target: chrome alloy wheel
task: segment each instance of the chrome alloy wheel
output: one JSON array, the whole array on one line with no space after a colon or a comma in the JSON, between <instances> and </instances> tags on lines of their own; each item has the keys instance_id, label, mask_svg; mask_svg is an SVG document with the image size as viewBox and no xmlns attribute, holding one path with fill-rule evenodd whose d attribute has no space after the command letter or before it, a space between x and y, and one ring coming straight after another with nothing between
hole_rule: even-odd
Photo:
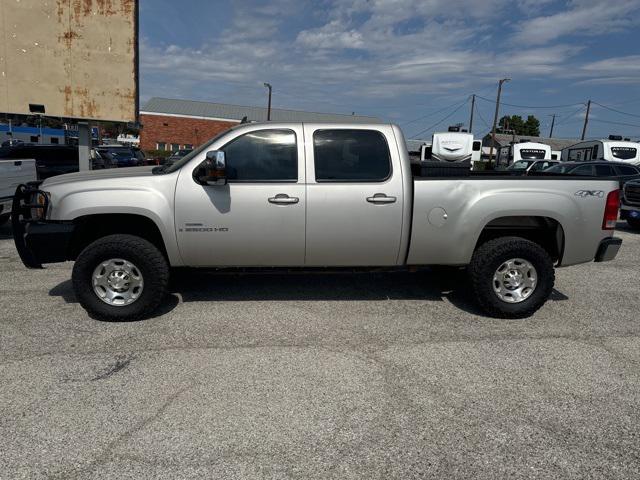
<instances>
[{"instance_id":1,"label":"chrome alloy wheel","mask_svg":"<svg viewBox=\"0 0 640 480\"><path fill-rule=\"evenodd\" d=\"M129 305L136 301L140 296L143 290L144 285L142 273L134 264L126 260L116 258L107 260L99 264L94 271L92 277L93 288L95 293L101 300L109 305L116 306L124 306Z\"/></svg>"},{"instance_id":2,"label":"chrome alloy wheel","mask_svg":"<svg viewBox=\"0 0 640 480\"><path fill-rule=\"evenodd\" d=\"M493 281L493 289L499 299L507 303L519 303L525 300L531 296L537 287L537 272L535 268L529 261L519 258L513 258L502 263L498 268L494 274Z\"/></svg>"}]
</instances>

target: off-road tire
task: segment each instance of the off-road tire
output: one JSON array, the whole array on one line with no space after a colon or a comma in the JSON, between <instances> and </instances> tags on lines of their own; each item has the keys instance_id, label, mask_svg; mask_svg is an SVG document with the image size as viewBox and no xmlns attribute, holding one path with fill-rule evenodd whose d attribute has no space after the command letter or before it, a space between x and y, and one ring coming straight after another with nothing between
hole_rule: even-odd
<instances>
[{"instance_id":1,"label":"off-road tire","mask_svg":"<svg viewBox=\"0 0 640 480\"><path fill-rule=\"evenodd\" d=\"M627 218L627 220L626 220L629 227L634 230L640 230L640 219L634 218Z\"/></svg>"},{"instance_id":2,"label":"off-road tire","mask_svg":"<svg viewBox=\"0 0 640 480\"><path fill-rule=\"evenodd\" d=\"M473 293L476 301L482 310L492 317L501 318L525 318L530 316L534 313L544 304L551 294L554 285L555 277L553 262L550 256L540 245L520 237L501 237L484 243L475 251L468 269ZM507 303L498 297L493 288L493 278L494 274L501 264L512 258L521 258L530 262L536 269L538 278L536 288L530 296L520 303Z\"/></svg>"},{"instance_id":3,"label":"off-road tire","mask_svg":"<svg viewBox=\"0 0 640 480\"><path fill-rule=\"evenodd\" d=\"M109 321L132 321L150 316L160 304L166 294L169 278L169 267L167 261L158 248L148 241L137 236L122 234L116 234L104 237L95 241L86 247L77 258L73 268L72 281L75 294L82 307L95 319ZM132 262L140 270L144 280L144 287L140 296L135 302L125 306L117 306L109 305L101 300L94 291L92 283L92 276L95 268L102 262L112 258L118 258Z\"/></svg>"}]
</instances>

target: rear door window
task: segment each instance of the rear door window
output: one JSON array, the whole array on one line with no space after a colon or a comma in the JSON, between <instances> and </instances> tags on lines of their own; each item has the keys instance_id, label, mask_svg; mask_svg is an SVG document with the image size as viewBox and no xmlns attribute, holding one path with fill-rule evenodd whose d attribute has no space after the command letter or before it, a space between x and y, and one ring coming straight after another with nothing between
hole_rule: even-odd
<instances>
[{"instance_id":1,"label":"rear door window","mask_svg":"<svg viewBox=\"0 0 640 480\"><path fill-rule=\"evenodd\" d=\"M388 145L384 136L381 132L370 130L350 129L337 129L333 130L319 130L315 132L313 137L314 147L315 177L317 182L383 182L391 176L391 159Z\"/></svg>"},{"instance_id":2,"label":"rear door window","mask_svg":"<svg viewBox=\"0 0 640 480\"><path fill-rule=\"evenodd\" d=\"M583 165L571 170L570 174L575 175L588 176L592 176L594 175L593 171L593 167L590 165Z\"/></svg>"},{"instance_id":3,"label":"rear door window","mask_svg":"<svg viewBox=\"0 0 640 480\"><path fill-rule=\"evenodd\" d=\"M613 168L611 166L607 165L597 165L595 166L596 176L615 176L615 172Z\"/></svg>"}]
</instances>

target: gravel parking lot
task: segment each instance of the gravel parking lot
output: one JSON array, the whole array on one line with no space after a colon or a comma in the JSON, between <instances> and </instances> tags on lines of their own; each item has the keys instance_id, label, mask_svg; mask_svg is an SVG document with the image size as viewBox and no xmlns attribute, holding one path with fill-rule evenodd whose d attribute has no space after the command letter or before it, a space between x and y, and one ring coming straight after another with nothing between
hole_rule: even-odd
<instances>
[{"instance_id":1,"label":"gravel parking lot","mask_svg":"<svg viewBox=\"0 0 640 480\"><path fill-rule=\"evenodd\" d=\"M8 227L0 227L0 381L0 478L117 478L364 478L368 479L411 478L640 478L640 235L622 229L623 247L616 261L559 269L553 300L528 320L497 320L483 317L470 302L462 276L421 273L367 274L226 275L203 273L183 274L156 318L131 323L105 323L90 319L75 300L70 281L71 264L54 265L41 271L27 271L17 258Z\"/></svg>"}]
</instances>

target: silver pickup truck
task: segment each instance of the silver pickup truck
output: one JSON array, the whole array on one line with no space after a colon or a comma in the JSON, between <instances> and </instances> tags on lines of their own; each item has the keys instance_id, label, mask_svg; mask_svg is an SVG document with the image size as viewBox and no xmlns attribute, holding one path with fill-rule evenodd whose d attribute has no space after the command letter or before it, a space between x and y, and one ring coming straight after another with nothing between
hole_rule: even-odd
<instances>
[{"instance_id":1,"label":"silver pickup truck","mask_svg":"<svg viewBox=\"0 0 640 480\"><path fill-rule=\"evenodd\" d=\"M619 208L618 182L586 177L517 177L470 172L452 178L438 169L412 171L403 135L396 125L367 125L264 123L239 125L213 139L169 167L146 167L67 174L47 179L44 183L20 186L15 194L13 223L15 244L25 266L35 268L47 263L75 260L72 276L76 297L94 318L117 320L140 318L150 314L164 298L171 267L299 267L404 268L428 265L467 266L470 289L482 309L492 316L515 318L529 316L547 300L554 284L554 267L614 259L622 241L612 236Z\"/></svg>"}]
</instances>

